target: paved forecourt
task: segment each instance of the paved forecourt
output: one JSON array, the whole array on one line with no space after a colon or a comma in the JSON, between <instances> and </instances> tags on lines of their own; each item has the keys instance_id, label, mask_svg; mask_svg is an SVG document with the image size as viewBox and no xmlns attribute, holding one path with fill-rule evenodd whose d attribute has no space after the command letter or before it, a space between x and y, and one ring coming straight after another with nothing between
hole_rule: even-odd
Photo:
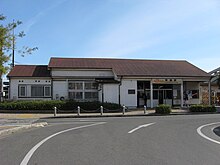
<instances>
[{"instance_id":1,"label":"paved forecourt","mask_svg":"<svg viewBox=\"0 0 220 165\"><path fill-rule=\"evenodd\" d=\"M50 164L80 164L84 165L89 164L107 164L126 164L130 165L137 164L167 164L172 165L199 164L219 164L220 158L219 159L220 146L200 136L197 132L197 128L205 124L210 123L219 122L220 115L216 114L212 115L162 116L154 116L122 118L102 118L74 119L70 118L66 119L44 119L39 122L47 122L49 125L43 128L37 128L8 136L0 139L0 152L2 164Z\"/></svg>"}]
</instances>

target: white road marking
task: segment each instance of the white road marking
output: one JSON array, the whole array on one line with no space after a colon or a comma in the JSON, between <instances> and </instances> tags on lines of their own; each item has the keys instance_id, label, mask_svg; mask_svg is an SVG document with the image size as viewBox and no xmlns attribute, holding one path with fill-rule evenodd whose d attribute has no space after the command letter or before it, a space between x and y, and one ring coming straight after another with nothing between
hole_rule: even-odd
<instances>
[{"instance_id":1,"label":"white road marking","mask_svg":"<svg viewBox=\"0 0 220 165\"><path fill-rule=\"evenodd\" d=\"M141 128L149 126L154 124L156 123L151 123L147 124L141 125L135 128L128 132L129 134L134 132Z\"/></svg>"},{"instance_id":2,"label":"white road marking","mask_svg":"<svg viewBox=\"0 0 220 165\"><path fill-rule=\"evenodd\" d=\"M26 155L20 164L21 165L27 165L31 157L38 148L44 143L50 139L60 134L70 131L83 128L89 127L102 124L104 124L107 122L98 122L100 123L96 123L88 125L81 126L68 129L61 131L51 135L48 137L44 139L34 146Z\"/></svg>"},{"instance_id":3,"label":"white road marking","mask_svg":"<svg viewBox=\"0 0 220 165\"><path fill-rule=\"evenodd\" d=\"M59 122L55 123L57 122L51 123L49 123L50 126L57 125L65 125L78 124L90 124L95 122L93 121L94 122L91 121L89 122L63 122L57 123Z\"/></svg>"},{"instance_id":4,"label":"white road marking","mask_svg":"<svg viewBox=\"0 0 220 165\"><path fill-rule=\"evenodd\" d=\"M201 126L197 128L197 133L204 138L210 141L220 145L220 142L216 140L210 138L202 133L201 129L202 131L202 127L203 128L207 126L218 124L220 124L220 122L215 122L217 123L211 123L204 125Z\"/></svg>"},{"instance_id":5,"label":"white road marking","mask_svg":"<svg viewBox=\"0 0 220 165\"><path fill-rule=\"evenodd\" d=\"M91 120L83 119L78 121L85 122L101 122L103 121L93 119Z\"/></svg>"}]
</instances>

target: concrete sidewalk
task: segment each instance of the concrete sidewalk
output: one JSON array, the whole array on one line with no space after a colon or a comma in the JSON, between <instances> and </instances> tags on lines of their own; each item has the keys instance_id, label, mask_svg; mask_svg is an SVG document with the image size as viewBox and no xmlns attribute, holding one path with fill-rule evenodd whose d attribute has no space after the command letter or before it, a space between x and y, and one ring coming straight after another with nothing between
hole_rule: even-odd
<instances>
[{"instance_id":1,"label":"concrete sidewalk","mask_svg":"<svg viewBox=\"0 0 220 165\"><path fill-rule=\"evenodd\" d=\"M24 129L28 129L34 127L42 127L48 124L46 123L38 123L37 121L40 117L42 115L20 114L0 114L0 136L2 136L10 134Z\"/></svg>"}]
</instances>

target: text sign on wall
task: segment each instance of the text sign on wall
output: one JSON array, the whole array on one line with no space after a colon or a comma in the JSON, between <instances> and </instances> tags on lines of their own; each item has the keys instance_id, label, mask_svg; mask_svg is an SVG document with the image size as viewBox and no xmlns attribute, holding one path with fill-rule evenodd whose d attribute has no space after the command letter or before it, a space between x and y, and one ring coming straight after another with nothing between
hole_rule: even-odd
<instances>
[{"instance_id":1,"label":"text sign on wall","mask_svg":"<svg viewBox=\"0 0 220 165\"><path fill-rule=\"evenodd\" d=\"M152 79L152 83L157 84L181 84L181 79Z\"/></svg>"}]
</instances>

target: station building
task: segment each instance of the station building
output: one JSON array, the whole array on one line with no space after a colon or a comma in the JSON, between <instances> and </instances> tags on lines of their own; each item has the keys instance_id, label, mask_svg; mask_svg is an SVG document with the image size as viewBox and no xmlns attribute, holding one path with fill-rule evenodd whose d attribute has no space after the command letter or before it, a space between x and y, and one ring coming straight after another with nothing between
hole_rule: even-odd
<instances>
[{"instance_id":1,"label":"station building","mask_svg":"<svg viewBox=\"0 0 220 165\"><path fill-rule=\"evenodd\" d=\"M16 65L7 76L9 79L10 84L9 97L12 100L66 100L70 99L78 101L95 101L116 103L130 107L141 107L145 105L151 109L159 104L168 104L172 106L184 107L187 103L189 105L202 103L202 92L200 84L210 81L211 75L188 62L183 60L151 60L129 59L115 59L93 58L51 58L48 65Z\"/></svg>"}]
</instances>

